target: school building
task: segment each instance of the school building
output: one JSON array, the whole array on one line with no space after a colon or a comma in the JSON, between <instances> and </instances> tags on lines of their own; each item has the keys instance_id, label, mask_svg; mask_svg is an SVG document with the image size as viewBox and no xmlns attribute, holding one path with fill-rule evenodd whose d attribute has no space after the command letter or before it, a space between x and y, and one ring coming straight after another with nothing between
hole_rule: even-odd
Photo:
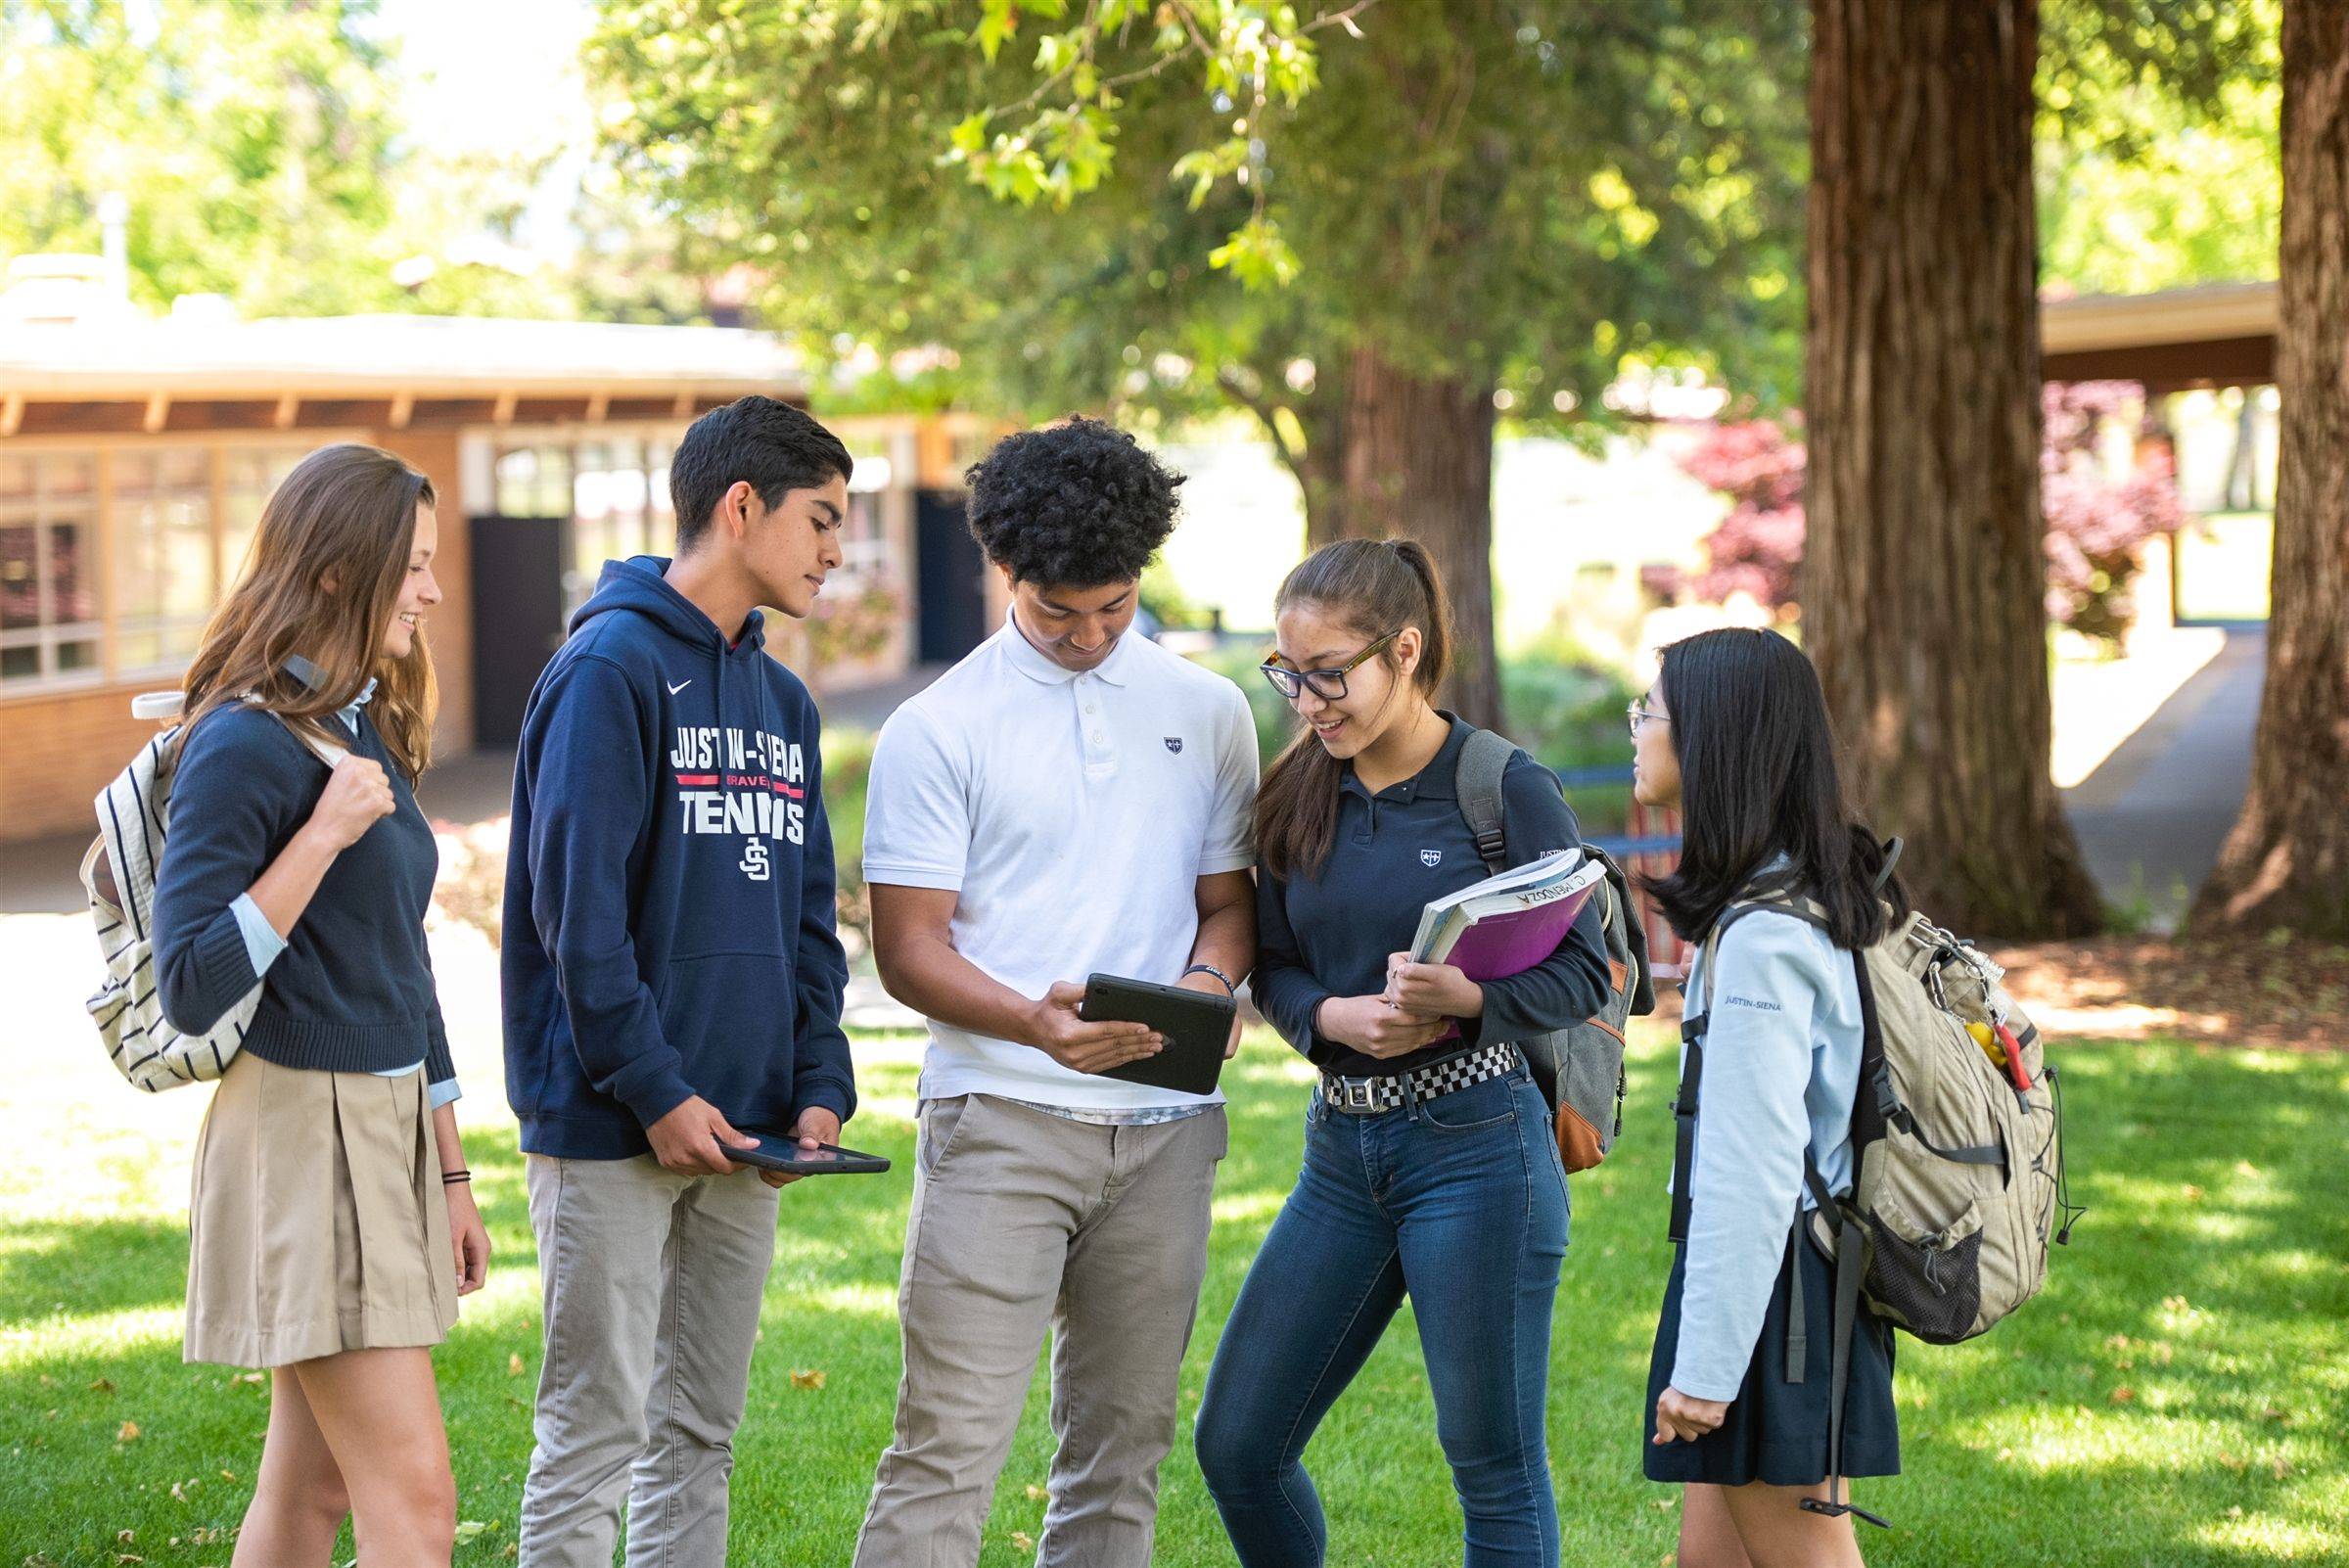
<instances>
[{"instance_id":1,"label":"school building","mask_svg":"<svg viewBox=\"0 0 2349 1568\"><path fill-rule=\"evenodd\" d=\"M435 747L443 756L513 742L529 689L607 558L671 547L667 456L696 415L753 392L806 404L809 383L794 354L769 335L738 329L392 316L243 321L184 310L164 319L47 304L48 277L0 295L0 843L85 829L93 798L154 729L129 712L133 694L175 687L210 613L233 581L269 491L304 453L330 441L364 440L397 452L431 477L439 497L439 578L446 597L428 624L442 698ZM771 617L769 646L826 694L850 690L968 651L991 628L986 574L963 521L960 476L999 429L973 416L859 417L833 423L855 456L845 568L826 588L826 623L811 630Z\"/></svg>"}]
</instances>

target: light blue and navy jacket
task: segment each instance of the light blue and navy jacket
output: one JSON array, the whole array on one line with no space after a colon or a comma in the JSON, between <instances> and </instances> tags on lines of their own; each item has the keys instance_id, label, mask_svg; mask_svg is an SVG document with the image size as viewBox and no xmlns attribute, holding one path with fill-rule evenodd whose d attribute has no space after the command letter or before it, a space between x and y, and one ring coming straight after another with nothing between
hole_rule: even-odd
<instances>
[{"instance_id":1,"label":"light blue and navy jacket","mask_svg":"<svg viewBox=\"0 0 2349 1568\"><path fill-rule=\"evenodd\" d=\"M1852 1180L1850 1127L1864 1041L1861 1002L1851 953L1837 947L1825 931L1796 915L1767 908L1748 911L1723 932L1710 972L1700 949L1683 990L1689 1009L1703 1013L1703 1077L1697 1113L1680 1328L1671 1384L1691 1398L1733 1401L1744 1381L1796 1219L1815 1204L1803 1176L1806 1150L1832 1193L1848 1193Z\"/></svg>"}]
</instances>

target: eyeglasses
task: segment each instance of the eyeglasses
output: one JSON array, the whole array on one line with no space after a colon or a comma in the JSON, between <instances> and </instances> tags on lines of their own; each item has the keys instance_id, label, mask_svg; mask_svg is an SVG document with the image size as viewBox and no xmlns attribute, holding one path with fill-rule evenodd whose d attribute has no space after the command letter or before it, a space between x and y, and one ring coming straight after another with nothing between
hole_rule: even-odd
<instances>
[{"instance_id":1,"label":"eyeglasses","mask_svg":"<svg viewBox=\"0 0 2349 1568\"><path fill-rule=\"evenodd\" d=\"M1642 704L1633 703L1627 707L1627 716L1630 733L1635 740L1647 723L1669 723L1671 717L1666 714L1649 711Z\"/></svg>"},{"instance_id":2,"label":"eyeglasses","mask_svg":"<svg viewBox=\"0 0 2349 1568\"><path fill-rule=\"evenodd\" d=\"M1260 669L1280 696L1293 701L1307 688L1326 701L1341 701L1347 696L1347 674L1367 661L1398 636L1403 628L1398 628L1371 642L1350 659L1335 668L1298 670L1269 662L1260 665Z\"/></svg>"}]
</instances>

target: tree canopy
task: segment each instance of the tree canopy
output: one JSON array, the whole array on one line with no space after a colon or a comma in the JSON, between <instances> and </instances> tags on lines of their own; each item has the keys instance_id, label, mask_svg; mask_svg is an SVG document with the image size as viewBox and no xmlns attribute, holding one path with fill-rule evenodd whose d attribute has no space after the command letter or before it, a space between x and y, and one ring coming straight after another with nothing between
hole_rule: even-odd
<instances>
[{"instance_id":1,"label":"tree canopy","mask_svg":"<svg viewBox=\"0 0 2349 1568\"><path fill-rule=\"evenodd\" d=\"M1601 8L1485 0L1305 8L1210 0L1068 8L1046 0L961 5L818 0L746 9L706 0L605 0L590 67L616 97L607 121L630 167L701 234L708 263L746 258L766 273L768 317L816 338L952 345L984 394L1037 413L1085 406L1179 413L1238 405L1260 415L1292 457L1308 447L1350 351L1366 345L1414 375L1459 377L1497 394L1511 417L1555 426L1608 415L1601 395L1626 371L1693 365L1765 398L1791 396L1799 357L1802 136L1800 6L1711 0L1631 0Z\"/></svg>"}]
</instances>

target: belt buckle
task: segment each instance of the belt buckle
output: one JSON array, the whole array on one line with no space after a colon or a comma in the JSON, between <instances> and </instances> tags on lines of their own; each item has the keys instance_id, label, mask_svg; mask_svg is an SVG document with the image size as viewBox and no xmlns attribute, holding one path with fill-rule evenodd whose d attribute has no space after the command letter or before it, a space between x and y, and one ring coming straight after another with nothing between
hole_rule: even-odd
<instances>
[{"instance_id":1,"label":"belt buckle","mask_svg":"<svg viewBox=\"0 0 2349 1568\"><path fill-rule=\"evenodd\" d=\"M1375 1109L1372 1080L1341 1078L1339 1082L1341 1090L1341 1107L1350 1112L1366 1113Z\"/></svg>"}]
</instances>

